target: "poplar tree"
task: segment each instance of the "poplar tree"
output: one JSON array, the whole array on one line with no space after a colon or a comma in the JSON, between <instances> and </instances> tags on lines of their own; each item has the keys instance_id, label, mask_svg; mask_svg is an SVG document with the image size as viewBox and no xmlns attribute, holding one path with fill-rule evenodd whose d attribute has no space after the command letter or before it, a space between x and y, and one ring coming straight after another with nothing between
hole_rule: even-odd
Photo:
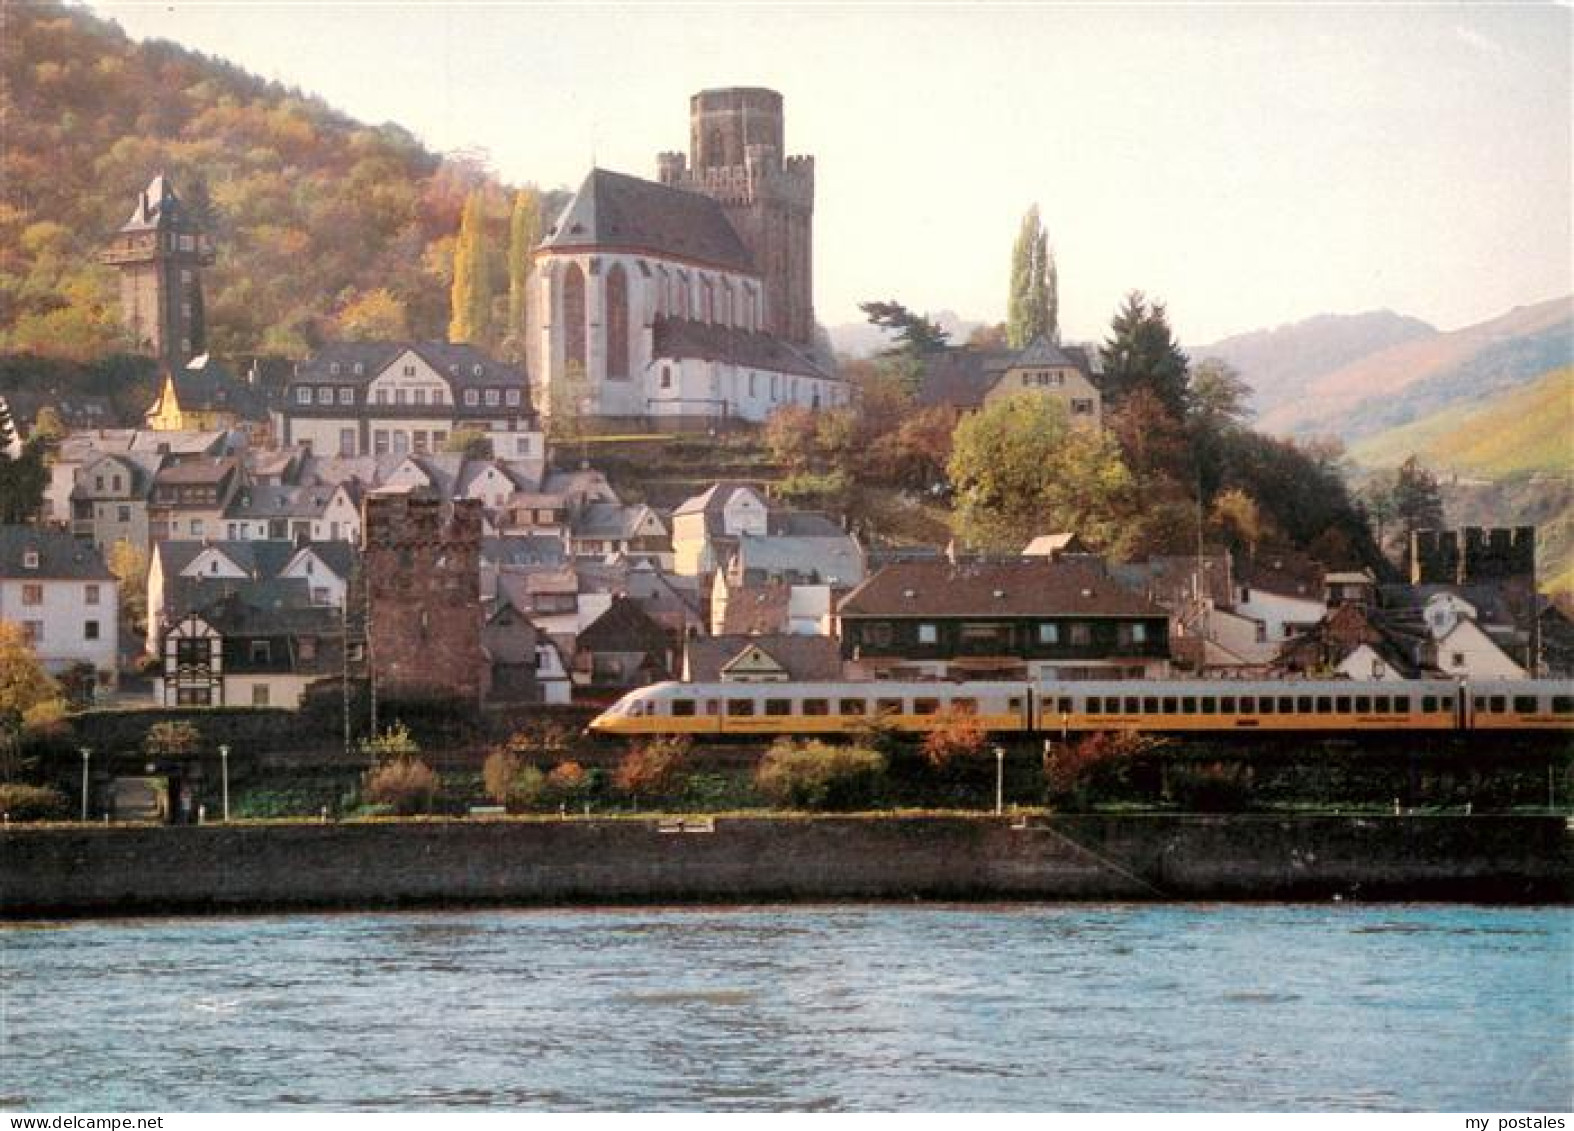
<instances>
[{"instance_id":1,"label":"poplar tree","mask_svg":"<svg viewBox=\"0 0 1574 1131\"><path fill-rule=\"evenodd\" d=\"M510 221L510 240L508 252L508 273L509 285L507 338L516 351L522 345L525 334L527 284L532 265L531 253L540 237L540 204L538 195L533 189L527 188L516 191Z\"/></svg>"},{"instance_id":2,"label":"poplar tree","mask_svg":"<svg viewBox=\"0 0 1574 1131\"><path fill-rule=\"evenodd\" d=\"M466 199L454 257L449 341L484 345L490 336L491 298L485 230L485 211L481 190L473 190Z\"/></svg>"},{"instance_id":3,"label":"poplar tree","mask_svg":"<svg viewBox=\"0 0 1574 1131\"><path fill-rule=\"evenodd\" d=\"M1047 235L1035 203L1024 217L1013 249L1007 319L1007 342L1012 349L1022 349L1042 335L1052 342L1058 342L1058 274L1048 247Z\"/></svg>"}]
</instances>

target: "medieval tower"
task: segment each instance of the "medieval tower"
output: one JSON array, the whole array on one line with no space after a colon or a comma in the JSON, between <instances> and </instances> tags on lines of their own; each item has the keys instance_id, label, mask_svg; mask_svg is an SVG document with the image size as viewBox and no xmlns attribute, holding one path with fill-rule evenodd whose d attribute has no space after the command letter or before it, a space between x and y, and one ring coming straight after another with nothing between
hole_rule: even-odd
<instances>
[{"instance_id":1,"label":"medieval tower","mask_svg":"<svg viewBox=\"0 0 1574 1131\"><path fill-rule=\"evenodd\" d=\"M814 326L812 294L812 228L814 193L814 158L806 156L785 156L783 102L780 93L762 88L737 87L702 91L691 98L690 156L672 151L658 155L658 178L663 184L707 195L719 203L749 251L765 282L765 332L798 345L810 343Z\"/></svg>"},{"instance_id":2,"label":"medieval tower","mask_svg":"<svg viewBox=\"0 0 1574 1131\"><path fill-rule=\"evenodd\" d=\"M129 218L100 256L101 261L119 268L122 318L138 349L155 357L167 368L181 368L194 356L205 351L205 330L200 271L214 262L212 246L197 220L177 197L168 178L159 173L142 192Z\"/></svg>"}]
</instances>

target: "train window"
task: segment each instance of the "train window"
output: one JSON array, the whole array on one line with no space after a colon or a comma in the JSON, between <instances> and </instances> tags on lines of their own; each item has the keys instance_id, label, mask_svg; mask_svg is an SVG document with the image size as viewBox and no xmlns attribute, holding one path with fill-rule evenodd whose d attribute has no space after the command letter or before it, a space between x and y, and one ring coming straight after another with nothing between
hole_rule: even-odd
<instances>
[{"instance_id":1,"label":"train window","mask_svg":"<svg viewBox=\"0 0 1574 1131\"><path fill-rule=\"evenodd\" d=\"M838 707L838 714L845 716L861 716L865 714L867 709L867 701L861 698L851 699L844 698L839 700Z\"/></svg>"},{"instance_id":2,"label":"train window","mask_svg":"<svg viewBox=\"0 0 1574 1131\"><path fill-rule=\"evenodd\" d=\"M1371 704L1370 697L1358 695L1354 699L1354 706L1355 712L1359 714L1370 713L1371 709Z\"/></svg>"},{"instance_id":3,"label":"train window","mask_svg":"<svg viewBox=\"0 0 1574 1131\"><path fill-rule=\"evenodd\" d=\"M1506 713L1506 697L1499 695L1494 695L1489 698L1489 704L1488 709L1490 713L1499 714Z\"/></svg>"},{"instance_id":4,"label":"train window","mask_svg":"<svg viewBox=\"0 0 1574 1131\"><path fill-rule=\"evenodd\" d=\"M1223 696L1220 700L1220 711L1224 714L1233 714L1237 713L1237 702L1234 696Z\"/></svg>"},{"instance_id":5,"label":"train window","mask_svg":"<svg viewBox=\"0 0 1574 1131\"><path fill-rule=\"evenodd\" d=\"M1197 713L1197 701L1195 697L1183 697L1181 701L1181 710L1183 714L1191 715Z\"/></svg>"},{"instance_id":6,"label":"train window","mask_svg":"<svg viewBox=\"0 0 1574 1131\"><path fill-rule=\"evenodd\" d=\"M695 713L695 702L691 699L673 699L670 705L671 715L675 717L692 717Z\"/></svg>"},{"instance_id":7,"label":"train window","mask_svg":"<svg viewBox=\"0 0 1574 1131\"><path fill-rule=\"evenodd\" d=\"M940 700L933 698L915 698L914 703L914 714L922 716L933 715L939 712L940 706Z\"/></svg>"},{"instance_id":8,"label":"train window","mask_svg":"<svg viewBox=\"0 0 1574 1131\"><path fill-rule=\"evenodd\" d=\"M1271 696L1262 696L1258 698L1257 709L1258 714L1266 715L1275 713L1275 699Z\"/></svg>"},{"instance_id":9,"label":"train window","mask_svg":"<svg viewBox=\"0 0 1574 1131\"><path fill-rule=\"evenodd\" d=\"M781 717L792 714L792 701L788 699L778 699L773 698L765 700L765 712L766 716Z\"/></svg>"},{"instance_id":10,"label":"train window","mask_svg":"<svg viewBox=\"0 0 1574 1131\"><path fill-rule=\"evenodd\" d=\"M1018 697L1012 697L1008 699L1008 711L1015 713L1020 713L1022 709L1023 703L1022 699Z\"/></svg>"},{"instance_id":11,"label":"train window","mask_svg":"<svg viewBox=\"0 0 1574 1131\"><path fill-rule=\"evenodd\" d=\"M1351 710L1351 700L1349 696L1337 696L1335 701L1336 705L1336 712L1340 714L1348 714Z\"/></svg>"},{"instance_id":12,"label":"train window","mask_svg":"<svg viewBox=\"0 0 1574 1131\"><path fill-rule=\"evenodd\" d=\"M717 716L719 704L717 700L713 699L708 699L704 701L704 713L708 716Z\"/></svg>"},{"instance_id":13,"label":"train window","mask_svg":"<svg viewBox=\"0 0 1574 1131\"><path fill-rule=\"evenodd\" d=\"M978 714L978 701L973 698L955 698L950 703L950 709L957 714L972 716Z\"/></svg>"},{"instance_id":14,"label":"train window","mask_svg":"<svg viewBox=\"0 0 1574 1131\"><path fill-rule=\"evenodd\" d=\"M1374 708L1376 712L1382 714L1389 713L1391 709L1391 701L1389 696L1385 695L1377 695L1374 700Z\"/></svg>"},{"instance_id":15,"label":"train window","mask_svg":"<svg viewBox=\"0 0 1574 1131\"><path fill-rule=\"evenodd\" d=\"M822 698L803 699L802 706L802 713L806 716L825 716L829 714L829 701Z\"/></svg>"},{"instance_id":16,"label":"train window","mask_svg":"<svg viewBox=\"0 0 1574 1131\"><path fill-rule=\"evenodd\" d=\"M1063 715L1068 715L1072 713L1074 709L1073 699L1067 697L1061 697L1058 701L1058 712Z\"/></svg>"},{"instance_id":17,"label":"train window","mask_svg":"<svg viewBox=\"0 0 1574 1131\"><path fill-rule=\"evenodd\" d=\"M883 716L901 715L903 711L903 701L899 699L876 699L876 715Z\"/></svg>"},{"instance_id":18,"label":"train window","mask_svg":"<svg viewBox=\"0 0 1574 1131\"><path fill-rule=\"evenodd\" d=\"M1297 698L1295 709L1297 713L1305 714L1309 714L1313 713L1313 699L1309 696L1301 696Z\"/></svg>"},{"instance_id":19,"label":"train window","mask_svg":"<svg viewBox=\"0 0 1574 1131\"><path fill-rule=\"evenodd\" d=\"M1162 701L1162 713L1172 715L1177 713L1178 701L1175 697L1164 697Z\"/></svg>"},{"instance_id":20,"label":"train window","mask_svg":"<svg viewBox=\"0 0 1574 1131\"><path fill-rule=\"evenodd\" d=\"M1278 700L1278 712L1284 714L1293 714L1295 711L1295 705L1294 698L1289 696L1281 696Z\"/></svg>"},{"instance_id":21,"label":"train window","mask_svg":"<svg viewBox=\"0 0 1574 1131\"><path fill-rule=\"evenodd\" d=\"M1317 714L1328 714L1332 713L1333 707L1333 701L1331 696L1317 696L1315 704L1315 709Z\"/></svg>"},{"instance_id":22,"label":"train window","mask_svg":"<svg viewBox=\"0 0 1574 1131\"><path fill-rule=\"evenodd\" d=\"M1142 702L1142 712L1148 714L1157 714L1159 711L1159 701L1157 697L1145 697Z\"/></svg>"},{"instance_id":23,"label":"train window","mask_svg":"<svg viewBox=\"0 0 1574 1131\"><path fill-rule=\"evenodd\" d=\"M1210 696L1205 696L1200 699L1201 714L1206 715L1212 715L1216 714L1218 705L1216 699Z\"/></svg>"},{"instance_id":24,"label":"train window","mask_svg":"<svg viewBox=\"0 0 1574 1131\"><path fill-rule=\"evenodd\" d=\"M1254 697L1244 696L1239 699L1239 713L1244 714L1252 714L1256 713L1256 701Z\"/></svg>"},{"instance_id":25,"label":"train window","mask_svg":"<svg viewBox=\"0 0 1574 1131\"><path fill-rule=\"evenodd\" d=\"M734 717L745 717L754 715L755 702L751 699L727 699L726 704L726 715Z\"/></svg>"},{"instance_id":26,"label":"train window","mask_svg":"<svg viewBox=\"0 0 1574 1131\"><path fill-rule=\"evenodd\" d=\"M1096 696L1091 696L1087 698L1085 710L1087 714L1092 715L1100 714L1102 709L1102 700Z\"/></svg>"},{"instance_id":27,"label":"train window","mask_svg":"<svg viewBox=\"0 0 1574 1131\"><path fill-rule=\"evenodd\" d=\"M1126 697L1124 700L1124 713L1129 714L1136 714L1140 712L1139 700L1135 697Z\"/></svg>"},{"instance_id":28,"label":"train window","mask_svg":"<svg viewBox=\"0 0 1574 1131\"><path fill-rule=\"evenodd\" d=\"M1516 713L1525 714L1532 714L1538 711L1538 702L1535 696L1514 696L1513 701L1513 709Z\"/></svg>"},{"instance_id":29,"label":"train window","mask_svg":"<svg viewBox=\"0 0 1574 1131\"><path fill-rule=\"evenodd\" d=\"M1422 696L1422 712L1427 714L1436 713L1439 709L1437 696Z\"/></svg>"},{"instance_id":30,"label":"train window","mask_svg":"<svg viewBox=\"0 0 1574 1131\"><path fill-rule=\"evenodd\" d=\"M1411 710L1411 704L1409 696L1395 696L1393 699L1393 709L1396 713L1408 715Z\"/></svg>"},{"instance_id":31,"label":"train window","mask_svg":"<svg viewBox=\"0 0 1574 1131\"><path fill-rule=\"evenodd\" d=\"M1574 714L1574 696L1555 696L1552 698L1551 709L1554 714Z\"/></svg>"},{"instance_id":32,"label":"train window","mask_svg":"<svg viewBox=\"0 0 1574 1131\"><path fill-rule=\"evenodd\" d=\"M1486 709L1486 700L1484 696L1477 696L1474 700L1474 709L1478 712L1484 712Z\"/></svg>"}]
</instances>

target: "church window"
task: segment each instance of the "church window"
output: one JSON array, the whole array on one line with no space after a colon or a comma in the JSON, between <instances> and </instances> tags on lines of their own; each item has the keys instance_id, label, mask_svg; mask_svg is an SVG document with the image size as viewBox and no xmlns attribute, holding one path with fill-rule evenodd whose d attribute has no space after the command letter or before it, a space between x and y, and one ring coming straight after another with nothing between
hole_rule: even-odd
<instances>
[{"instance_id":1,"label":"church window","mask_svg":"<svg viewBox=\"0 0 1574 1131\"><path fill-rule=\"evenodd\" d=\"M748 379L748 395L752 397L756 396L757 389L756 384L756 373L750 372Z\"/></svg>"},{"instance_id":2,"label":"church window","mask_svg":"<svg viewBox=\"0 0 1574 1131\"><path fill-rule=\"evenodd\" d=\"M770 385L770 395L773 402L777 400L779 396L779 376L772 373Z\"/></svg>"},{"instance_id":3,"label":"church window","mask_svg":"<svg viewBox=\"0 0 1574 1131\"><path fill-rule=\"evenodd\" d=\"M686 271L680 271L678 276L677 307L677 316L687 319L691 317L692 309L692 299L690 279Z\"/></svg>"},{"instance_id":4,"label":"church window","mask_svg":"<svg viewBox=\"0 0 1574 1131\"><path fill-rule=\"evenodd\" d=\"M700 317L703 321L710 322L715 321L714 299L714 288L710 277L702 277L700 297L701 301Z\"/></svg>"},{"instance_id":5,"label":"church window","mask_svg":"<svg viewBox=\"0 0 1574 1131\"><path fill-rule=\"evenodd\" d=\"M671 370L670 366L664 365L661 370L660 385L660 389L670 389L672 384Z\"/></svg>"},{"instance_id":6,"label":"church window","mask_svg":"<svg viewBox=\"0 0 1574 1131\"><path fill-rule=\"evenodd\" d=\"M729 326L734 325L734 298L731 280L723 279L722 286L720 320L722 324Z\"/></svg>"},{"instance_id":7,"label":"church window","mask_svg":"<svg viewBox=\"0 0 1574 1131\"><path fill-rule=\"evenodd\" d=\"M606 278L606 319L607 331L606 348L607 352L606 373L609 378L626 378L629 374L629 301L626 275L621 264L614 264Z\"/></svg>"},{"instance_id":8,"label":"church window","mask_svg":"<svg viewBox=\"0 0 1574 1131\"><path fill-rule=\"evenodd\" d=\"M658 267L658 278L656 288L656 315L660 317L668 314L668 300L670 285L670 277L665 267Z\"/></svg>"},{"instance_id":9,"label":"church window","mask_svg":"<svg viewBox=\"0 0 1574 1131\"><path fill-rule=\"evenodd\" d=\"M583 367L587 359L585 276L578 263L570 264L565 277L563 291L563 318L565 329L565 362ZM467 391L467 404L470 396L472 391Z\"/></svg>"}]
</instances>

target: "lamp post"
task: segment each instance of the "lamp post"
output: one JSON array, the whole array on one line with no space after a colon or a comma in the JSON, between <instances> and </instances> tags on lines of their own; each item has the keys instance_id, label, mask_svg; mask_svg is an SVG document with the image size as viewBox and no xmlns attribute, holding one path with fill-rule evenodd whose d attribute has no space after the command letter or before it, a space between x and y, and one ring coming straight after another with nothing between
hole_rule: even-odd
<instances>
[{"instance_id":1,"label":"lamp post","mask_svg":"<svg viewBox=\"0 0 1574 1131\"><path fill-rule=\"evenodd\" d=\"M222 803L223 819L227 824L230 819L228 761L230 750L228 744L220 744L219 749L221 761Z\"/></svg>"},{"instance_id":2,"label":"lamp post","mask_svg":"<svg viewBox=\"0 0 1574 1131\"><path fill-rule=\"evenodd\" d=\"M994 749L997 765L995 800L995 812L997 816L1003 814L1003 769L1005 750L1003 746L997 744Z\"/></svg>"},{"instance_id":3,"label":"lamp post","mask_svg":"<svg viewBox=\"0 0 1574 1131\"><path fill-rule=\"evenodd\" d=\"M80 817L83 822L87 822L89 807L89 765L91 754L91 748L83 745L80 749L82 764L81 812Z\"/></svg>"}]
</instances>

